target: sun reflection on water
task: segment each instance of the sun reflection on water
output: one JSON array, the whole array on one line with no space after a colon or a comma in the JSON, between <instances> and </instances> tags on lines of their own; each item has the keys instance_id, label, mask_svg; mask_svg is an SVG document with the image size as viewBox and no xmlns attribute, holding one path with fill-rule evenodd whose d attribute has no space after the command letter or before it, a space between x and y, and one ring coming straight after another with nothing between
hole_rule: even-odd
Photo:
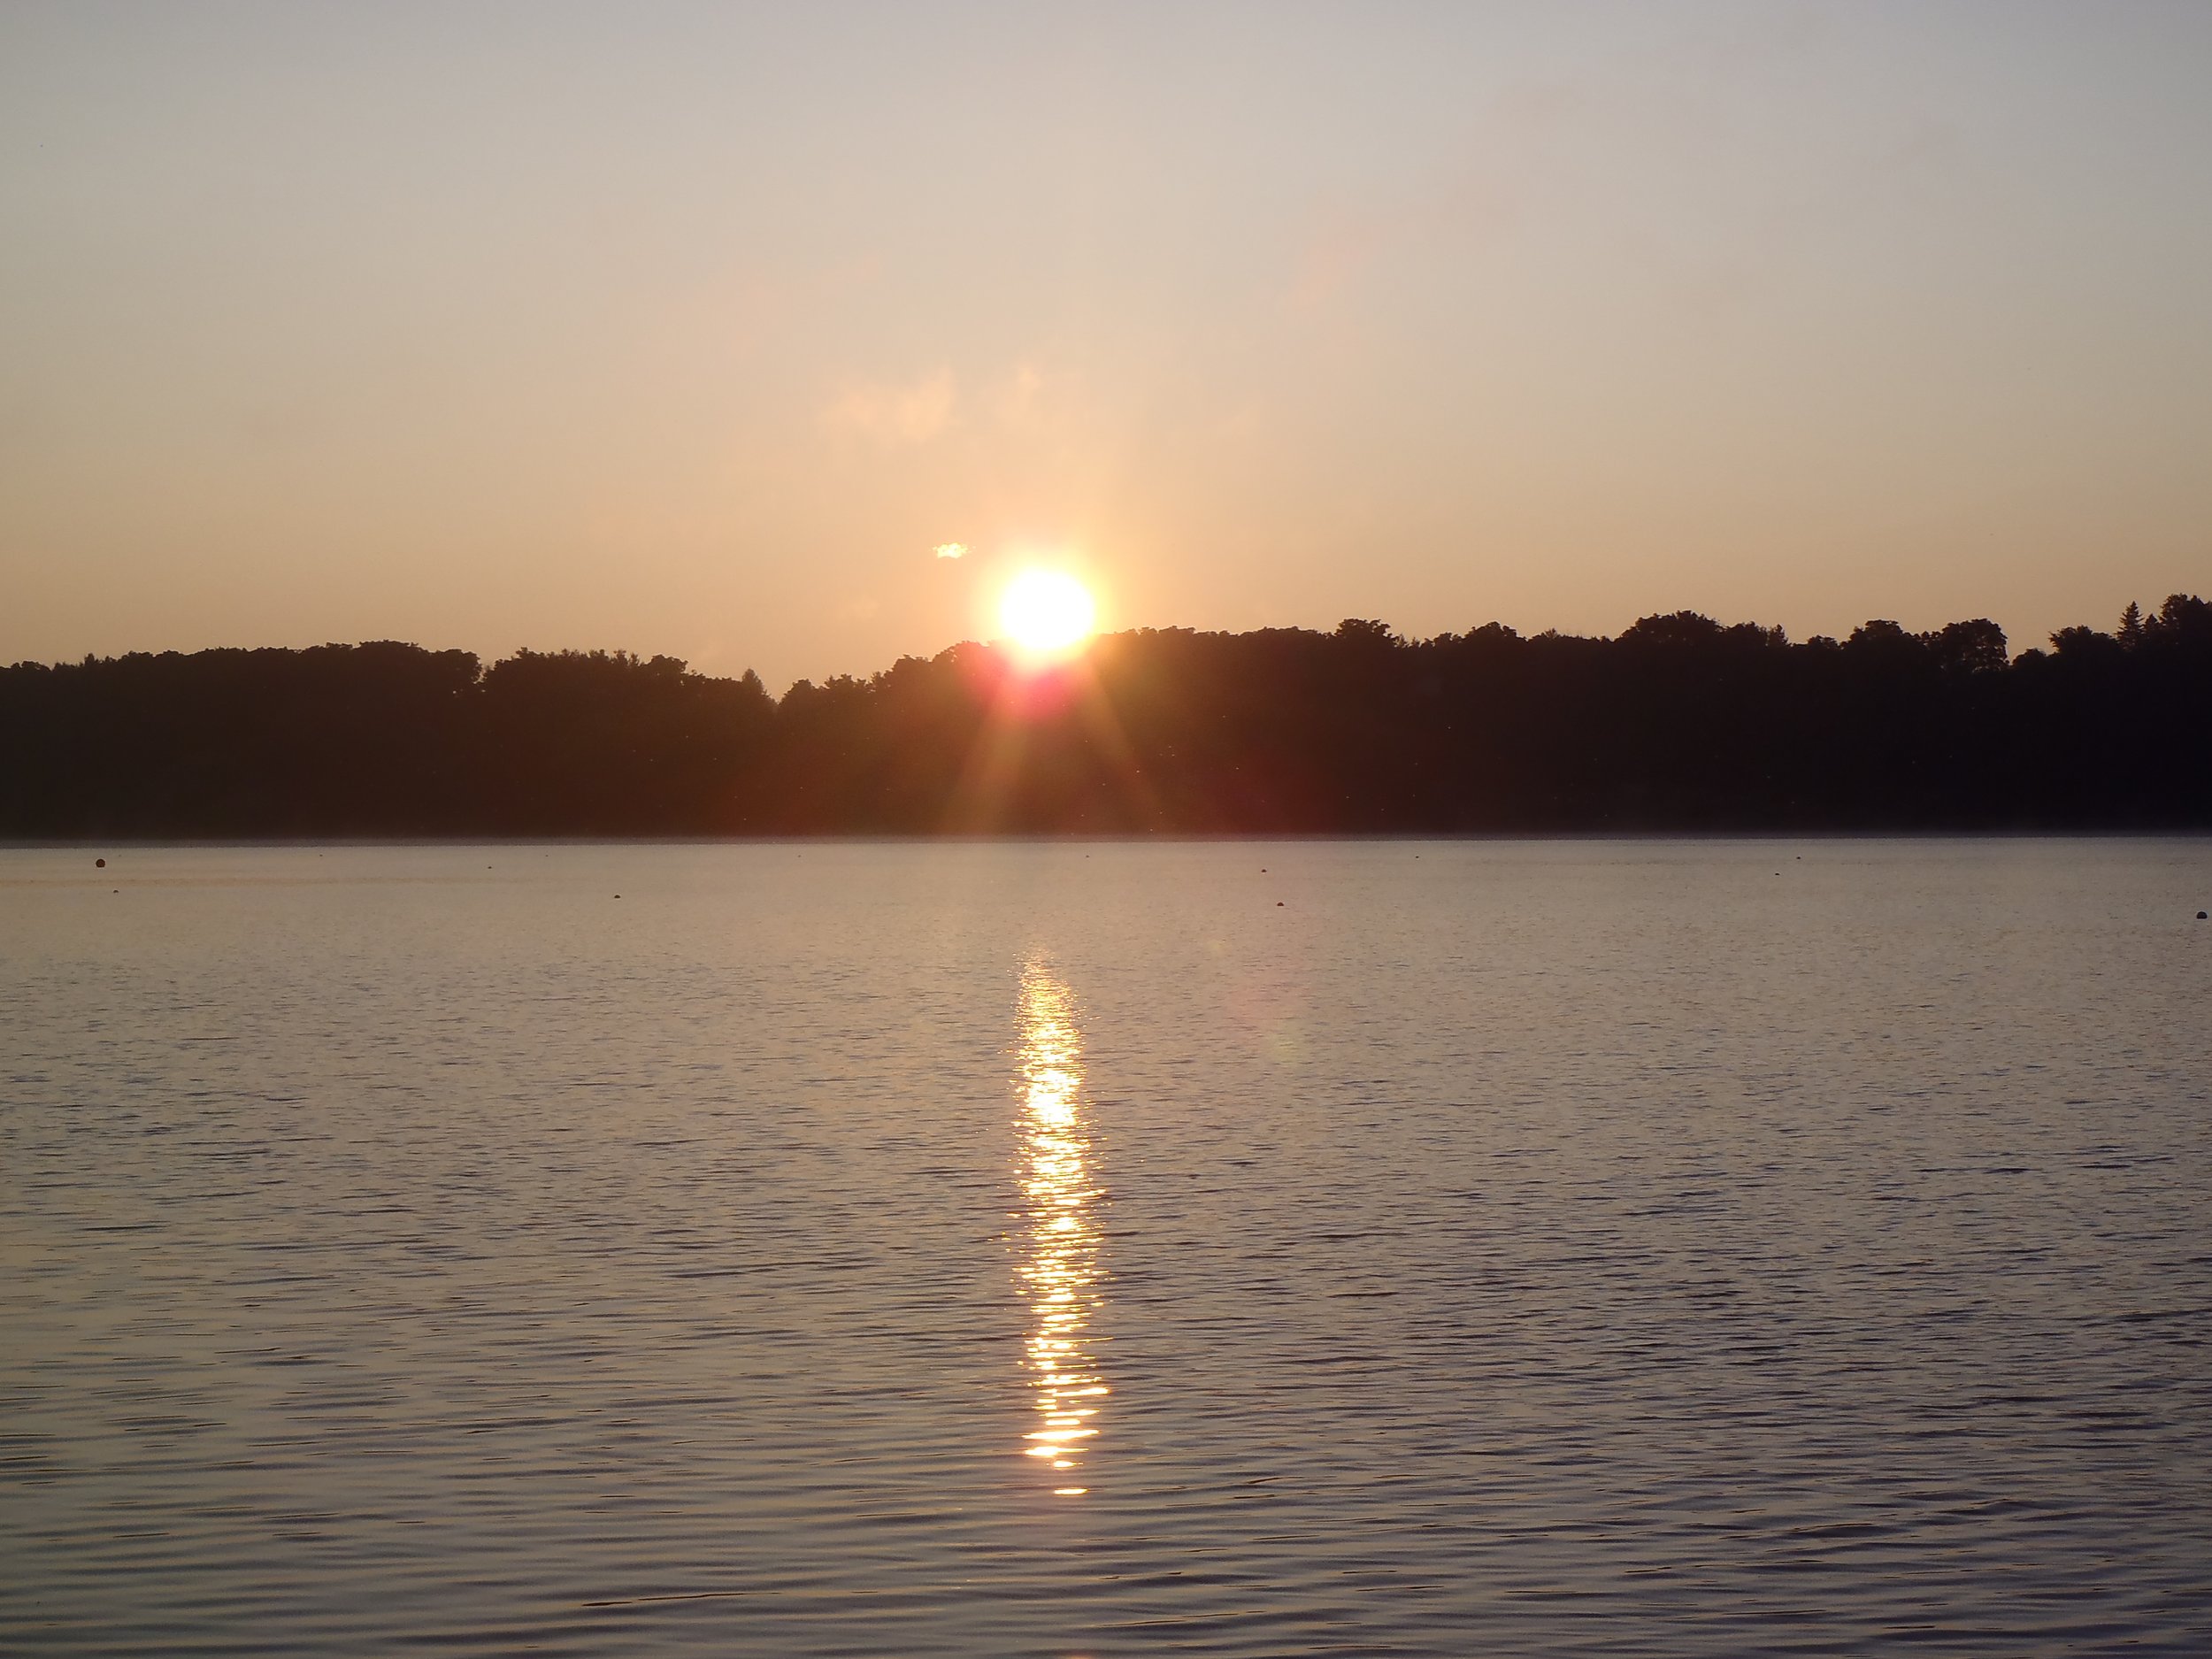
<instances>
[{"instance_id":1,"label":"sun reflection on water","mask_svg":"<svg viewBox=\"0 0 2212 1659\"><path fill-rule=\"evenodd\" d=\"M1069 988L1042 965L1033 963L1024 973L1020 995L1018 1082L1021 1091L1021 1183L1025 1202L1020 1272L1031 1316L1025 1362L1033 1379L1039 1425L1025 1436L1025 1453L1066 1483L1054 1488L1058 1495L1081 1495L1086 1488L1073 1483L1073 1472L1098 1434L1097 1419L1108 1389L1086 1334L1101 1301L1101 1239L1093 1208L1097 1196L1086 1118L1080 1041Z\"/></svg>"}]
</instances>

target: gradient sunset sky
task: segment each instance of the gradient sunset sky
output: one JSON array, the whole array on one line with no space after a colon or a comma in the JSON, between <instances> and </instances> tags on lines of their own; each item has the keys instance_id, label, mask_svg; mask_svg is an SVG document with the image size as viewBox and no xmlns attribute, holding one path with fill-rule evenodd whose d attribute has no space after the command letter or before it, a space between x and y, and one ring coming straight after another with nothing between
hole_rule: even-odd
<instances>
[{"instance_id":1,"label":"gradient sunset sky","mask_svg":"<svg viewBox=\"0 0 2212 1659\"><path fill-rule=\"evenodd\" d=\"M1421 635L1486 622L1611 634L1644 612L1687 607L1809 634L1993 614L2023 648L2055 627L2212 584L2212 4L1689 4L1474 5L43 5L0 6L0 660L389 637L477 649L618 646L770 680L870 670L988 632L987 603L1022 563L1064 565L1095 588L1102 626L1322 626L1360 614Z\"/></svg>"}]
</instances>

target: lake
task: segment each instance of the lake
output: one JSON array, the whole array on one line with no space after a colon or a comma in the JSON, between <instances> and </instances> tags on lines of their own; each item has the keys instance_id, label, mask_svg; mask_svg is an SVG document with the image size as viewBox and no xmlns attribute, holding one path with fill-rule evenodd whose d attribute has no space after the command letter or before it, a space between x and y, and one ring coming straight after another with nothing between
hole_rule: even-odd
<instances>
[{"instance_id":1,"label":"lake","mask_svg":"<svg viewBox=\"0 0 2212 1659\"><path fill-rule=\"evenodd\" d=\"M80 848L0 850L0 1647L27 1654L1580 1655L2192 1653L2212 1647L2212 841L1812 840Z\"/></svg>"}]
</instances>

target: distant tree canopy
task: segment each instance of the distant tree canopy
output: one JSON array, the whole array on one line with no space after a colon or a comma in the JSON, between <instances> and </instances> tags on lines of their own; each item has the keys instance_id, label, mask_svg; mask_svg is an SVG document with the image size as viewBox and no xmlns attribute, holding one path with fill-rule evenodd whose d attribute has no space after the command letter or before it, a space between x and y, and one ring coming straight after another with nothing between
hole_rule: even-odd
<instances>
[{"instance_id":1,"label":"distant tree canopy","mask_svg":"<svg viewBox=\"0 0 2212 1659\"><path fill-rule=\"evenodd\" d=\"M2149 616L2131 603L2113 634L2076 626L2013 658L1996 624L1976 618L1923 634L1870 620L1841 642L1683 612L1642 618L1614 640L1521 634L1500 625L1409 641L1379 622L1229 634L1149 629L1102 636L1065 668L1026 675L995 649L970 642L859 679L797 683L778 702L755 677L710 679L667 657L526 652L485 667L472 655L393 643L154 655L0 669L0 833L18 838L999 833L1408 833L1998 828L2212 828L2212 603L2177 595Z\"/></svg>"}]
</instances>

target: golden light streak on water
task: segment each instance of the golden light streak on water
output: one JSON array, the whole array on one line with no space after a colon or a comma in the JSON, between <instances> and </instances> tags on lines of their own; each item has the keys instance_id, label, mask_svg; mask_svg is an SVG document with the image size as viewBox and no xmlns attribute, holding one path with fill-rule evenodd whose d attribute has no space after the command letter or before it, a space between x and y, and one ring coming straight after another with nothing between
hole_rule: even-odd
<instances>
[{"instance_id":1,"label":"golden light streak on water","mask_svg":"<svg viewBox=\"0 0 2212 1659\"><path fill-rule=\"evenodd\" d=\"M1038 1425L1025 1436L1025 1454L1053 1471L1074 1471L1099 1433L1098 1418L1109 1389L1094 1356L1090 1326L1102 1301L1101 1237L1094 1206L1099 1194L1087 1123L1080 1034L1074 1019L1073 1000L1066 986L1041 964L1031 963L1021 983L1017 1081L1021 1093L1021 1184L1025 1203L1020 1274L1031 1317L1025 1359L1034 1386ZM1072 1484L1056 1486L1055 1496L1082 1496L1088 1488Z\"/></svg>"}]
</instances>

